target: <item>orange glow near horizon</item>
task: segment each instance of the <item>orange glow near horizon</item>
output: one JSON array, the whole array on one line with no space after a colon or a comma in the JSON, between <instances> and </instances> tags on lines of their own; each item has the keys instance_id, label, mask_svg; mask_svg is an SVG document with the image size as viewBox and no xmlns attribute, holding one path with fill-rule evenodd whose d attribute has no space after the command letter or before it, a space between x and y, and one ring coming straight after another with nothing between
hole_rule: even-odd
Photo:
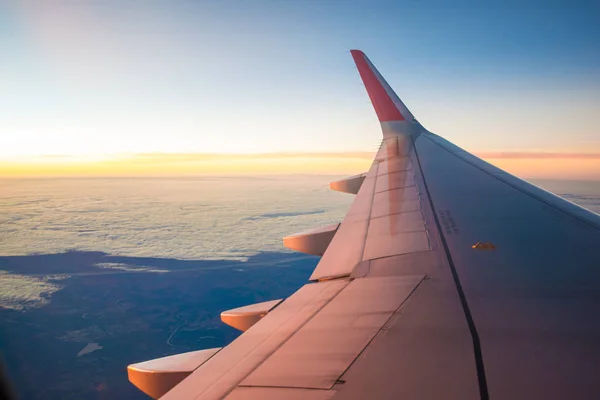
<instances>
[{"instance_id":1,"label":"orange glow near horizon","mask_svg":"<svg viewBox=\"0 0 600 400\"><path fill-rule=\"evenodd\" d=\"M373 159L374 152L347 152L345 153L279 153L257 154L172 154L164 153L128 155L90 158L53 156L0 161L0 178L69 177L119 177L184 176L214 174L287 174L298 173L321 174L354 174L367 171ZM525 152L491 153L475 153L483 159L500 168L519 177L534 178L584 180L600 180L600 154L570 153L539 153Z\"/></svg>"},{"instance_id":2,"label":"orange glow near horizon","mask_svg":"<svg viewBox=\"0 0 600 400\"><path fill-rule=\"evenodd\" d=\"M518 177L525 178L577 180L589 180L596 181L600 180L600 157L594 158L535 158L487 158L481 157L489 163Z\"/></svg>"},{"instance_id":3,"label":"orange glow near horizon","mask_svg":"<svg viewBox=\"0 0 600 400\"><path fill-rule=\"evenodd\" d=\"M291 173L332 174L359 173L368 168L375 153L363 152L356 153L332 153L256 154L252 155L244 154L142 154L101 159L88 160L81 158L56 157L46 158L33 158L29 160L0 161L0 178L45 177L101 177L138 176L142 177L157 176L183 176L213 174L287 174Z\"/></svg>"}]
</instances>

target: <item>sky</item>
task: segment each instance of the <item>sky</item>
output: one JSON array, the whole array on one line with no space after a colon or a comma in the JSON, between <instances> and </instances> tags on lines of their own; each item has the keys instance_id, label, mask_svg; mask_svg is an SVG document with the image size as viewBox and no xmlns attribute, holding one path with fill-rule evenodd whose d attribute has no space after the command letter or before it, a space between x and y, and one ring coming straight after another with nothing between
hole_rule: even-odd
<instances>
[{"instance_id":1,"label":"sky","mask_svg":"<svg viewBox=\"0 0 600 400\"><path fill-rule=\"evenodd\" d=\"M425 128L510 171L525 176L600 180L600 6L591 1L497 2L485 5L478 1L168 1L63 1L0 2L0 176L151 174L181 174L252 171L359 172L368 166L381 137L378 123L348 50L363 49Z\"/></svg>"}]
</instances>

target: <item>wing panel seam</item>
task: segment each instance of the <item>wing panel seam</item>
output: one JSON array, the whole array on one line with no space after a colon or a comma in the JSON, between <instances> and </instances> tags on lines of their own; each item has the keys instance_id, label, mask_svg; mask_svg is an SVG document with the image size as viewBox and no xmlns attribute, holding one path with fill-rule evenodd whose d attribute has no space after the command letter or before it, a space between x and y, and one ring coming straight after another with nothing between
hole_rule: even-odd
<instances>
[{"instance_id":1,"label":"wing panel seam","mask_svg":"<svg viewBox=\"0 0 600 400\"><path fill-rule=\"evenodd\" d=\"M480 340L474 321L455 266L443 231L437 215L435 207L421 165L420 160L413 137L411 137L415 155L423 183L428 197L432 212L440 237L442 244L448 260L453 278L462 306L471 335L475 360L480 396L481 400L489 400L489 393L488 391Z\"/></svg>"},{"instance_id":2,"label":"wing panel seam","mask_svg":"<svg viewBox=\"0 0 600 400\"><path fill-rule=\"evenodd\" d=\"M370 224L372 217L373 210L374 200L376 193L376 189L377 179L379 170L380 161L374 160L374 163L377 163L374 175L373 192L371 196L371 200L367 222L367 225L363 242L362 247L361 257L359 263L365 261L365 257L366 245L368 239L369 233Z\"/></svg>"},{"instance_id":3,"label":"wing panel seam","mask_svg":"<svg viewBox=\"0 0 600 400\"><path fill-rule=\"evenodd\" d=\"M374 340L380 335L383 330L386 330L387 325L398 312L407 302L421 285L427 277L426 275L422 275L419 281L410 292L395 311L391 313L390 317L386 321L370 340L368 342L366 345L357 355L342 373L339 375L338 380L345 375L348 371L364 353ZM337 382L328 389L333 390Z\"/></svg>"}]
</instances>

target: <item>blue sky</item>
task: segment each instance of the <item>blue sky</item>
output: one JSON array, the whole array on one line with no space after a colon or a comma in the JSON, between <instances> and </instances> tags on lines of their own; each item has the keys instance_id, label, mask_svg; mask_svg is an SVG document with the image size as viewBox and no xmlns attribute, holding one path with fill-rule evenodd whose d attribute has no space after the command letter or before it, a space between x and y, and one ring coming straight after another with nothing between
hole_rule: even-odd
<instances>
[{"instance_id":1,"label":"blue sky","mask_svg":"<svg viewBox=\"0 0 600 400\"><path fill-rule=\"evenodd\" d=\"M477 2L397 1L268 1L160 2L150 1L42 2L20 2L0 13L0 50L4 60L0 65L0 107L4 114L0 121L0 158L52 155L96 156L109 154L170 152L249 153L304 151L358 151L375 149L380 138L378 123L348 51L351 47L364 50L418 119L431 130L472 151L545 151L600 152L599 126L600 84L600 7L592 2L497 2L486 7Z\"/></svg>"}]
</instances>

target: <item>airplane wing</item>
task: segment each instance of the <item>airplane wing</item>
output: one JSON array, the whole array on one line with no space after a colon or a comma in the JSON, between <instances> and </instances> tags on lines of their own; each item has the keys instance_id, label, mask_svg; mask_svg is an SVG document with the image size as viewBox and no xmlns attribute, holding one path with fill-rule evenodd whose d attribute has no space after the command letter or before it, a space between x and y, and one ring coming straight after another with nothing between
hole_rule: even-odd
<instances>
[{"instance_id":1,"label":"airplane wing","mask_svg":"<svg viewBox=\"0 0 600 400\"><path fill-rule=\"evenodd\" d=\"M600 392L600 216L519 179L483 161L429 131L417 121L363 53L355 49L351 52L382 127L382 144L368 172L330 185L334 189L356 194L356 198L341 223L284 238L287 247L322 256L308 283L285 300L276 300L224 312L221 319L245 332L226 347L182 354L128 366L130 380L151 396L167 399L437 399L544 399L589 398Z\"/></svg>"}]
</instances>

